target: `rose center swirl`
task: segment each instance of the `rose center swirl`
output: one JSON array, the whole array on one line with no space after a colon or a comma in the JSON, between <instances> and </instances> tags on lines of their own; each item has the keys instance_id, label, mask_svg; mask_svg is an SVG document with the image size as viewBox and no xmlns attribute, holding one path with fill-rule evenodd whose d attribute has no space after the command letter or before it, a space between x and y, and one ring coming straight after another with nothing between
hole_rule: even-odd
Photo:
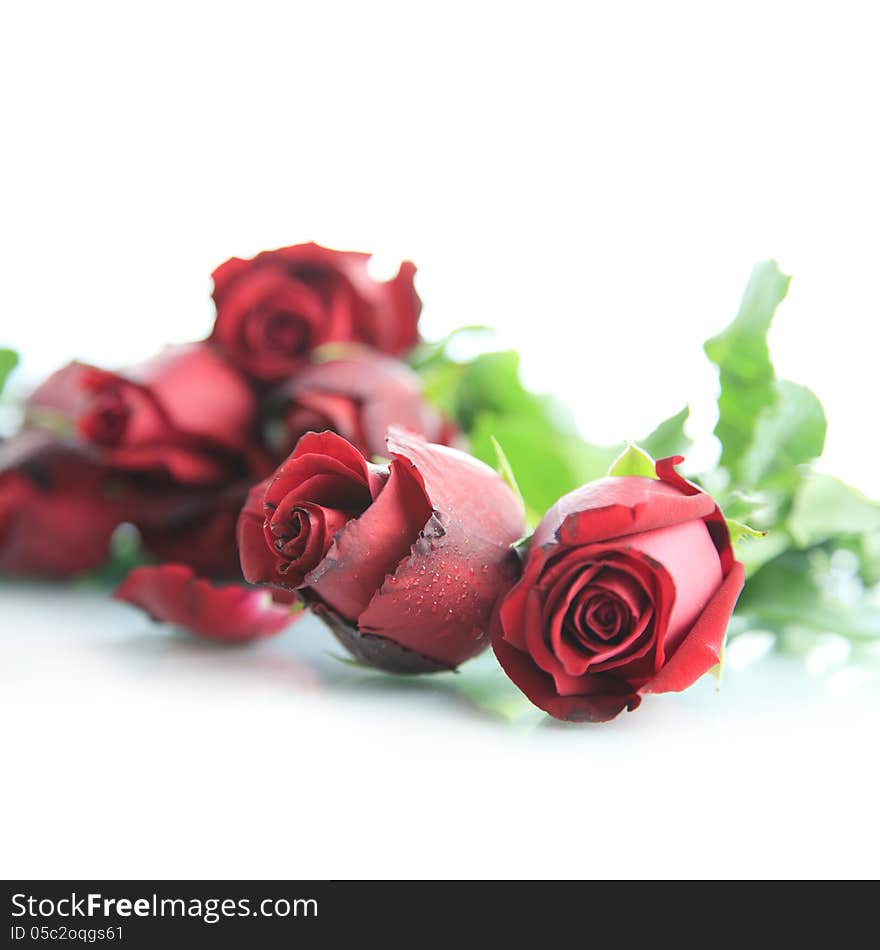
<instances>
[{"instance_id":1,"label":"rose center swirl","mask_svg":"<svg viewBox=\"0 0 880 950\"><path fill-rule=\"evenodd\" d=\"M308 348L310 337L307 321L299 314L292 312L277 312L266 316L263 322L263 335L266 347L287 354L296 355Z\"/></svg>"}]
</instances>

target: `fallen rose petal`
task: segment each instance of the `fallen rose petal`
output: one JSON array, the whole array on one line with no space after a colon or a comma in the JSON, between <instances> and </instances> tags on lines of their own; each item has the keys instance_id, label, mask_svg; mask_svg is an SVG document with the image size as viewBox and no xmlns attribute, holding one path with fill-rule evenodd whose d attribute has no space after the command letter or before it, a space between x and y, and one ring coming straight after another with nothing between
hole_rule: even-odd
<instances>
[{"instance_id":1,"label":"fallen rose petal","mask_svg":"<svg viewBox=\"0 0 880 950\"><path fill-rule=\"evenodd\" d=\"M199 577L187 566L179 564L166 564L156 567L136 567L114 592L114 597L141 608L156 622L173 624L199 637L224 642L242 642L258 639L276 634L299 618L289 607L277 604L269 592L236 585L217 587Z\"/></svg>"}]
</instances>

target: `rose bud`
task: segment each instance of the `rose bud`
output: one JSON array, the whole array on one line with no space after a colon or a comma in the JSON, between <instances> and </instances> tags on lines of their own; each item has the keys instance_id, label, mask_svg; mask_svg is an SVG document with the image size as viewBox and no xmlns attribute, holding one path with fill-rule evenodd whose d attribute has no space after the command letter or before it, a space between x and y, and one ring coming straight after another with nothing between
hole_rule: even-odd
<instances>
[{"instance_id":1,"label":"rose bud","mask_svg":"<svg viewBox=\"0 0 880 950\"><path fill-rule=\"evenodd\" d=\"M277 421L273 440L286 456L305 432L329 430L338 433L368 457L383 456L388 427L398 425L422 436L430 442L447 444L457 436L456 430L424 401L419 377L402 362L365 348L356 348L342 358L309 364L279 390L273 399Z\"/></svg>"},{"instance_id":2,"label":"rose bud","mask_svg":"<svg viewBox=\"0 0 880 950\"><path fill-rule=\"evenodd\" d=\"M178 484L205 485L224 483L266 463L254 441L257 411L256 399L243 377L206 343L168 347L155 358L117 373L74 362L53 375L31 395L26 405L28 422L53 426L71 425L79 437L99 451L102 461L115 468L164 477Z\"/></svg>"},{"instance_id":3,"label":"rose bud","mask_svg":"<svg viewBox=\"0 0 880 950\"><path fill-rule=\"evenodd\" d=\"M522 503L493 469L457 450L432 444L404 430L391 429L387 442L388 466L371 465L352 445L334 433L307 434L272 478L252 490L239 520L238 538L244 576L249 582L294 589L324 617L334 634L357 659L391 672L423 672L451 669L486 648L488 620L497 594L515 575L517 557L510 546L525 532Z\"/></svg>"},{"instance_id":4,"label":"rose bud","mask_svg":"<svg viewBox=\"0 0 880 950\"><path fill-rule=\"evenodd\" d=\"M113 531L123 518L118 490L111 475L74 445L63 443L42 430L24 431L0 446L0 572L22 575L64 577L95 568L106 559Z\"/></svg>"},{"instance_id":5,"label":"rose bud","mask_svg":"<svg viewBox=\"0 0 880 950\"><path fill-rule=\"evenodd\" d=\"M492 619L492 646L505 672L534 704L560 720L605 721L639 705L642 694L684 690L719 662L727 626L744 581L743 566L735 560L725 519L711 497L678 475L673 467L684 459L673 457L656 462L657 479L633 476L610 477L588 484L566 495L547 512L533 536L521 578L501 600Z\"/></svg>"},{"instance_id":6,"label":"rose bud","mask_svg":"<svg viewBox=\"0 0 880 950\"><path fill-rule=\"evenodd\" d=\"M240 368L260 381L277 382L289 377L302 366L316 346L330 342L362 342L395 356L409 350L418 340L417 326L421 305L413 283L415 266L405 261L394 278L385 282L372 279L367 270L369 254L332 250L310 243L260 253L251 260L232 258L213 271L214 297L217 315L211 338Z\"/></svg>"},{"instance_id":7,"label":"rose bud","mask_svg":"<svg viewBox=\"0 0 880 950\"><path fill-rule=\"evenodd\" d=\"M276 602L268 591L250 589L241 585L214 586L204 579L197 577L189 567L178 564L166 564L158 567L138 567L132 570L114 593L114 597L141 608L156 622L172 624L198 637L228 643L252 641L276 634L299 618L291 607Z\"/></svg>"}]
</instances>

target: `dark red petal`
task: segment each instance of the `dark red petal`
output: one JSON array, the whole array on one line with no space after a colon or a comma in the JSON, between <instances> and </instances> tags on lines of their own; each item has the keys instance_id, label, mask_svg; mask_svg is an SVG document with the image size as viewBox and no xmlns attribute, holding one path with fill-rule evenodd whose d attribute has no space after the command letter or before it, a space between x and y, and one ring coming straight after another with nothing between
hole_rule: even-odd
<instances>
[{"instance_id":1,"label":"dark red petal","mask_svg":"<svg viewBox=\"0 0 880 950\"><path fill-rule=\"evenodd\" d=\"M219 307L227 292L231 288L238 278L247 273L251 266L251 261L235 257L228 260L216 268L211 275L214 283L213 297L216 305Z\"/></svg>"},{"instance_id":2,"label":"dark red petal","mask_svg":"<svg viewBox=\"0 0 880 950\"><path fill-rule=\"evenodd\" d=\"M718 663L728 625L745 580L744 568L741 563L735 561L728 575L676 651L655 676L638 691L642 693L659 693L686 689Z\"/></svg>"},{"instance_id":3,"label":"dark red petal","mask_svg":"<svg viewBox=\"0 0 880 950\"><path fill-rule=\"evenodd\" d=\"M423 399L419 377L401 362L369 349L352 345L343 358L314 363L303 370L284 388L281 397L299 410L287 414L290 423L295 424L305 408L329 421L327 425L354 443L368 456L380 456L386 454L385 439L389 426L398 425L417 433L434 442L441 441L444 434L443 420Z\"/></svg>"},{"instance_id":4,"label":"dark red petal","mask_svg":"<svg viewBox=\"0 0 880 950\"><path fill-rule=\"evenodd\" d=\"M60 414L82 439L100 448L102 460L113 467L171 479L186 484L208 485L226 482L265 462L255 441L256 399L242 376L205 343L165 348L157 357L117 373L74 363L55 374L32 394L27 404L28 420L40 424L48 414Z\"/></svg>"},{"instance_id":5,"label":"dark red petal","mask_svg":"<svg viewBox=\"0 0 880 950\"><path fill-rule=\"evenodd\" d=\"M525 532L523 505L494 470L462 452L429 443L396 427L390 433L387 446L391 456L417 469L435 512L409 553L382 586L357 621L361 632L381 635L434 660L453 667L479 652L486 646L489 615L500 590L508 584L518 565L510 546Z\"/></svg>"},{"instance_id":6,"label":"dark red petal","mask_svg":"<svg viewBox=\"0 0 880 950\"><path fill-rule=\"evenodd\" d=\"M124 517L116 479L79 447L59 442L43 430L23 430L20 434L0 445L0 572L35 576L64 577L96 567L106 559L112 533Z\"/></svg>"},{"instance_id":7,"label":"dark red petal","mask_svg":"<svg viewBox=\"0 0 880 950\"><path fill-rule=\"evenodd\" d=\"M239 514L240 502L234 491L231 498L217 497L206 493L204 498L194 497L190 503L170 501L164 511L159 500L152 505L153 511L150 517L130 518L139 529L143 547L161 562L185 563L202 576L233 579L241 576L236 541L236 525Z\"/></svg>"},{"instance_id":8,"label":"dark red petal","mask_svg":"<svg viewBox=\"0 0 880 950\"><path fill-rule=\"evenodd\" d=\"M245 268L236 265L234 278L228 281L221 275L222 287L215 288L217 316L210 340L222 348L224 353L246 372L258 379L271 382L284 379L306 360L311 349L327 338L326 307L319 294L311 287L283 269L254 261ZM275 318L285 314L300 324L299 345L290 351L272 344L270 328Z\"/></svg>"},{"instance_id":9,"label":"dark red petal","mask_svg":"<svg viewBox=\"0 0 880 950\"><path fill-rule=\"evenodd\" d=\"M324 457L339 463L369 486L371 497L376 498L384 483L385 477L377 467L371 466L358 450L343 438L331 431L317 433L306 433L299 441L288 459L276 473L275 479L283 477L289 463L309 455ZM316 467L315 472L325 471L320 467ZM330 471L337 470L331 466Z\"/></svg>"},{"instance_id":10,"label":"dark red petal","mask_svg":"<svg viewBox=\"0 0 880 950\"><path fill-rule=\"evenodd\" d=\"M345 618L355 621L368 605L388 574L393 574L401 560L406 556L431 515L432 507L416 469L399 459L393 459L390 468L390 476L378 498L359 518L348 522L335 541L324 559L306 579L308 586L325 602Z\"/></svg>"},{"instance_id":11,"label":"dark red petal","mask_svg":"<svg viewBox=\"0 0 880 950\"><path fill-rule=\"evenodd\" d=\"M568 494L551 508L535 532L535 543L540 545L555 538L562 544L582 544L613 539L706 517L715 509L714 501L704 493L689 496L659 480L648 478L630 476L606 478L586 485Z\"/></svg>"},{"instance_id":12,"label":"dark red petal","mask_svg":"<svg viewBox=\"0 0 880 950\"><path fill-rule=\"evenodd\" d=\"M297 619L288 607L277 605L268 592L254 590L238 585L216 587L195 575L191 568L177 564L167 564L157 567L136 567L114 592L114 597L142 608L154 621L173 624L197 636L218 641L237 642L252 640L278 633Z\"/></svg>"},{"instance_id":13,"label":"dark red petal","mask_svg":"<svg viewBox=\"0 0 880 950\"><path fill-rule=\"evenodd\" d=\"M121 375L126 379L148 390L153 398L161 405L171 424L178 432L204 437L229 448L237 450L251 439L256 413L256 397L241 374L205 342L167 347L153 359L126 369Z\"/></svg>"},{"instance_id":14,"label":"dark red petal","mask_svg":"<svg viewBox=\"0 0 880 950\"><path fill-rule=\"evenodd\" d=\"M619 680L608 674L601 674L581 678L583 693L562 697L558 695L553 677L538 668L529 656L508 643L501 634L500 627L494 619L491 628L491 643L496 656L506 674L534 705L560 720L576 722L602 722L612 720L624 709L634 710L640 703L640 698L625 681Z\"/></svg>"},{"instance_id":15,"label":"dark red petal","mask_svg":"<svg viewBox=\"0 0 880 950\"><path fill-rule=\"evenodd\" d=\"M278 571L279 559L266 543L264 532L265 514L263 505L268 479L251 489L238 519L236 534L242 573L247 581L252 584L270 584L282 586L286 580Z\"/></svg>"},{"instance_id":16,"label":"dark red petal","mask_svg":"<svg viewBox=\"0 0 880 950\"><path fill-rule=\"evenodd\" d=\"M294 441L311 429L316 427L310 422L315 419L321 419L324 423L319 428L333 430L366 454L373 455L379 454L365 445L361 429L360 408L349 396L320 390L308 390L300 389L296 397L295 408L289 410L285 418L285 424ZM306 428L301 428L299 419L309 422Z\"/></svg>"},{"instance_id":17,"label":"dark red petal","mask_svg":"<svg viewBox=\"0 0 880 950\"><path fill-rule=\"evenodd\" d=\"M367 665L391 673L407 675L448 671L450 667L405 648L387 638L361 633L357 627L320 602L313 602L312 606L313 612L324 621L336 638L354 658Z\"/></svg>"},{"instance_id":18,"label":"dark red petal","mask_svg":"<svg viewBox=\"0 0 880 950\"><path fill-rule=\"evenodd\" d=\"M307 501L341 510L362 511L370 504L371 496L368 485L337 461L325 456L304 456L286 463L282 471L269 483L264 501L264 510L269 518L280 507L288 508Z\"/></svg>"},{"instance_id":19,"label":"dark red petal","mask_svg":"<svg viewBox=\"0 0 880 950\"><path fill-rule=\"evenodd\" d=\"M262 266L280 266L321 288L334 304L330 310L341 310L341 314L335 314L334 339L348 339L366 342L382 351L397 355L410 349L418 340L417 326L421 308L421 302L414 288L415 265L408 261L402 263L397 275L389 281L378 281L370 275L367 266L371 255L358 252L334 250L312 243L261 253L257 259Z\"/></svg>"}]
</instances>

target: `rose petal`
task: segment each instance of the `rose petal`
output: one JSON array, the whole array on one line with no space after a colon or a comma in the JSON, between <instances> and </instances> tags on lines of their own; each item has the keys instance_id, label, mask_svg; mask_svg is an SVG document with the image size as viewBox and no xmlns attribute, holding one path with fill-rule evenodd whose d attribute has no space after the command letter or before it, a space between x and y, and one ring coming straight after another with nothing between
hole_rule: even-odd
<instances>
[{"instance_id":1,"label":"rose petal","mask_svg":"<svg viewBox=\"0 0 880 950\"><path fill-rule=\"evenodd\" d=\"M246 581L252 584L280 584L277 568L278 560L274 552L266 545L264 533L265 516L263 502L269 479L251 488L238 519L236 536L242 571Z\"/></svg>"},{"instance_id":2,"label":"rose petal","mask_svg":"<svg viewBox=\"0 0 880 950\"><path fill-rule=\"evenodd\" d=\"M306 578L306 583L322 600L344 617L353 622L365 610L388 574L393 574L401 560L409 553L421 530L431 516L432 508L421 479L411 465L396 459L390 464L390 476L378 498L359 518L349 521L332 544L325 558Z\"/></svg>"},{"instance_id":3,"label":"rose petal","mask_svg":"<svg viewBox=\"0 0 880 950\"><path fill-rule=\"evenodd\" d=\"M294 444L307 429L300 429L298 420L314 419L318 418L323 420L322 429L329 429L337 433L367 454L376 455L381 453L369 451L364 440L358 406L349 397L336 393L314 390L310 391L300 388L296 396L296 408L288 412L285 420L291 440Z\"/></svg>"},{"instance_id":4,"label":"rose petal","mask_svg":"<svg viewBox=\"0 0 880 950\"><path fill-rule=\"evenodd\" d=\"M275 504L302 479L305 474L342 473L346 471L368 486L371 497L377 497L387 477L376 467L370 465L359 451L343 438L331 431L317 433L308 433L301 438L293 452L271 480L267 489L267 501ZM306 456L311 456L309 463L305 465L298 461Z\"/></svg>"},{"instance_id":5,"label":"rose petal","mask_svg":"<svg viewBox=\"0 0 880 950\"><path fill-rule=\"evenodd\" d=\"M464 453L430 443L401 429L391 428L387 445L392 457L417 469L435 512L411 550L377 592L357 621L361 632L388 637L403 646L446 665L455 666L480 652L486 646L488 621L494 601L518 568L511 546L525 531L522 504L495 471Z\"/></svg>"},{"instance_id":6,"label":"rose petal","mask_svg":"<svg viewBox=\"0 0 880 950\"><path fill-rule=\"evenodd\" d=\"M656 479L629 476L606 478L586 485L568 494L550 509L535 532L535 541L539 546L554 538L564 545L583 544L609 540L707 517L715 508L715 502L707 494L684 495L676 488Z\"/></svg>"},{"instance_id":7,"label":"rose petal","mask_svg":"<svg viewBox=\"0 0 880 950\"><path fill-rule=\"evenodd\" d=\"M558 719L575 722L602 722L614 719L624 708L635 709L641 701L625 681L621 681L608 674L585 677L581 680L582 692L575 695L559 696L554 678L538 668L527 654L510 645L503 637L497 624L493 622L491 630L491 641L493 650L504 671L533 704Z\"/></svg>"},{"instance_id":8,"label":"rose petal","mask_svg":"<svg viewBox=\"0 0 880 950\"><path fill-rule=\"evenodd\" d=\"M249 589L239 585L216 587L195 575L191 568L177 564L167 564L157 567L138 567L132 570L112 596L141 608L155 621L173 624L199 637L226 642L246 641L273 635L290 625L296 618L289 607L276 605L268 592Z\"/></svg>"},{"instance_id":9,"label":"rose petal","mask_svg":"<svg viewBox=\"0 0 880 950\"><path fill-rule=\"evenodd\" d=\"M303 433L295 427L318 413L327 423L326 427L338 432L369 456L385 455L385 439L389 425L398 425L423 436L430 442L441 442L452 433L445 430L442 418L423 399L419 377L400 361L361 347L352 346L344 358L314 363L300 372L284 388L281 398L295 408L286 415L286 425L293 438Z\"/></svg>"},{"instance_id":10,"label":"rose petal","mask_svg":"<svg viewBox=\"0 0 880 950\"><path fill-rule=\"evenodd\" d=\"M686 689L718 663L731 616L745 581L744 566L736 561L729 573L690 631L667 662L649 682L641 687L639 693L659 693Z\"/></svg>"},{"instance_id":11,"label":"rose petal","mask_svg":"<svg viewBox=\"0 0 880 950\"><path fill-rule=\"evenodd\" d=\"M215 301L218 313L211 337L243 370L259 379L271 382L285 378L304 362L313 347L330 338L325 305L313 288L281 269L253 264L244 270L237 266L238 279L227 279L226 274L221 272L221 288L218 294L215 275ZM275 346L268 331L268 322L285 313L300 323L299 345L291 349Z\"/></svg>"},{"instance_id":12,"label":"rose petal","mask_svg":"<svg viewBox=\"0 0 880 950\"><path fill-rule=\"evenodd\" d=\"M725 578L733 566L735 558L726 519L717 504L705 519L710 535L718 551ZM682 456L673 456L656 461L655 468L658 478L687 495L698 495L703 493L699 487L685 479L675 470L675 465L680 464L685 460Z\"/></svg>"}]
</instances>

